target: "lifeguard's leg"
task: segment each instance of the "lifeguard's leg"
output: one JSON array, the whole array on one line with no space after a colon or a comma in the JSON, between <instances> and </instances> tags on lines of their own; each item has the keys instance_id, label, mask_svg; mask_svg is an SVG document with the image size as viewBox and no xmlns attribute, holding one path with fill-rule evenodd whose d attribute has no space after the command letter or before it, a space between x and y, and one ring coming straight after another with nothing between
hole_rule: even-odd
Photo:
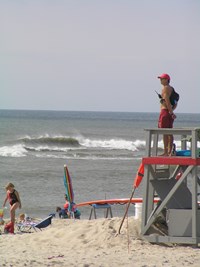
<instances>
[{"instance_id":1,"label":"lifeguard's leg","mask_svg":"<svg viewBox=\"0 0 200 267\"><path fill-rule=\"evenodd\" d=\"M173 135L168 135L168 155L171 156L172 155L173 143L174 139Z\"/></svg>"},{"instance_id":2,"label":"lifeguard's leg","mask_svg":"<svg viewBox=\"0 0 200 267\"><path fill-rule=\"evenodd\" d=\"M164 151L164 155L163 153L164 156L168 156L168 135L163 135Z\"/></svg>"}]
</instances>

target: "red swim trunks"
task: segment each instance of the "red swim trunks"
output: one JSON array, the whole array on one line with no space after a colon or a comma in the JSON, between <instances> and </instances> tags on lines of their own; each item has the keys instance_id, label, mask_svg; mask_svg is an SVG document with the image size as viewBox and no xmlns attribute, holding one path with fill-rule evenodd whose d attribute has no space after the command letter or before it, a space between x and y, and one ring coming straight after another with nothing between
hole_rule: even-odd
<instances>
[{"instance_id":1,"label":"red swim trunks","mask_svg":"<svg viewBox=\"0 0 200 267\"><path fill-rule=\"evenodd\" d=\"M159 119L158 122L158 128L173 128L173 124L174 120L167 109L162 109L160 113Z\"/></svg>"}]
</instances>

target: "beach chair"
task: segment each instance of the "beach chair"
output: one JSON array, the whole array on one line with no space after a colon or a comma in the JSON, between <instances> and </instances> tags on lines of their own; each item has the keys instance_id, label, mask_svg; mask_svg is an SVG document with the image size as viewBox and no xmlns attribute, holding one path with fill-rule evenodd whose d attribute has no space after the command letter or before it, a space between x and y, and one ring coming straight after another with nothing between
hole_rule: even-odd
<instances>
[{"instance_id":1,"label":"beach chair","mask_svg":"<svg viewBox=\"0 0 200 267\"><path fill-rule=\"evenodd\" d=\"M30 233L33 228L34 230L34 227L37 223L33 221L23 221L25 222L21 222L16 224L17 228L17 230L23 233Z\"/></svg>"},{"instance_id":2,"label":"beach chair","mask_svg":"<svg viewBox=\"0 0 200 267\"><path fill-rule=\"evenodd\" d=\"M41 221L37 222L31 221L27 221L20 223L17 224L18 230L21 232L27 232L27 233L31 232L32 229L36 231L37 231L37 229L43 230L41 229L48 227L51 223L52 219L54 216L54 214L49 215L47 218L46 218Z\"/></svg>"},{"instance_id":3,"label":"beach chair","mask_svg":"<svg viewBox=\"0 0 200 267\"><path fill-rule=\"evenodd\" d=\"M38 229L43 230L41 229L45 228L51 224L52 219L54 215L52 214L50 215L46 218L44 219L40 222L34 225L33 226L34 230Z\"/></svg>"}]
</instances>

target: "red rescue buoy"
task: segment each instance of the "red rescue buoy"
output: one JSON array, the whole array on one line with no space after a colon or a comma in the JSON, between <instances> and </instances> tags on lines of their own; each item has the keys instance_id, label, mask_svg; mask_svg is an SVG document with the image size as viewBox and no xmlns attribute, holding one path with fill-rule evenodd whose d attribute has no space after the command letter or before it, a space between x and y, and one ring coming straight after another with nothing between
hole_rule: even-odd
<instances>
[{"instance_id":1,"label":"red rescue buoy","mask_svg":"<svg viewBox=\"0 0 200 267\"><path fill-rule=\"evenodd\" d=\"M136 188L140 185L141 182L144 175L144 165L145 164L141 163L138 169L134 182L133 187Z\"/></svg>"}]
</instances>

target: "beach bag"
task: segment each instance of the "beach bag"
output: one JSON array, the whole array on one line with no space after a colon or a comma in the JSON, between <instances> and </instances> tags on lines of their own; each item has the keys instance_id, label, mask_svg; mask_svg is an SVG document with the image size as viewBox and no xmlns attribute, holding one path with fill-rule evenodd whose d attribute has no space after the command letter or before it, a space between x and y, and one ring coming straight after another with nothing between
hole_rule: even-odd
<instances>
[{"instance_id":1,"label":"beach bag","mask_svg":"<svg viewBox=\"0 0 200 267\"><path fill-rule=\"evenodd\" d=\"M172 92L169 99L170 99L170 102L172 106L175 106L179 100L180 97L178 93L177 93L173 87L172 88ZM161 103L163 103L164 99L163 100L161 94L160 94L156 91L155 91L157 94L159 98Z\"/></svg>"},{"instance_id":2,"label":"beach bag","mask_svg":"<svg viewBox=\"0 0 200 267\"><path fill-rule=\"evenodd\" d=\"M172 106L175 106L179 100L179 95L172 86L172 92L170 98L170 102Z\"/></svg>"}]
</instances>

